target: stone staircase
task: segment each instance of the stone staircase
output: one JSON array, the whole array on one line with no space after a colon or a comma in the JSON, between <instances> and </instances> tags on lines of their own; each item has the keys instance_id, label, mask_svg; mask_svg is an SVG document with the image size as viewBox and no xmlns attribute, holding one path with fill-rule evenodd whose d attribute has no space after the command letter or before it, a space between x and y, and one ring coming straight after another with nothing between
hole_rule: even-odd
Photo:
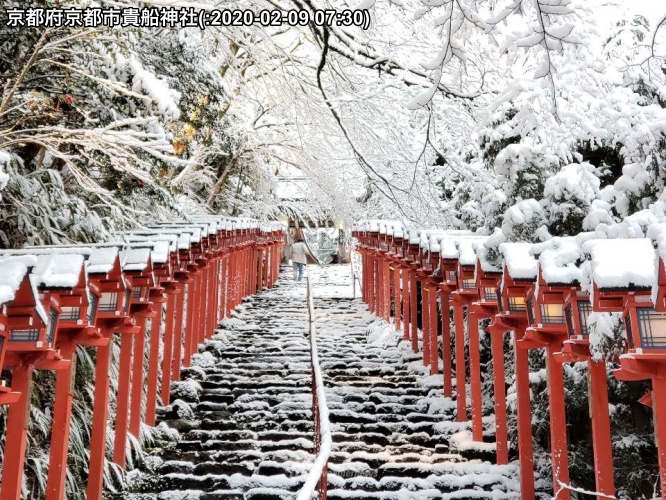
<instances>
[{"instance_id":1,"label":"stone staircase","mask_svg":"<svg viewBox=\"0 0 666 500\"><path fill-rule=\"evenodd\" d=\"M182 382L175 384L172 403L159 411L160 426L178 429L178 440L155 440L142 470L129 472L130 490L116 498L173 500L294 499L313 461L309 352L303 283L296 283L285 272L278 287L246 301L199 353L192 368L184 370ZM452 421L455 403L441 397L441 377L423 377L415 368L419 363L387 326L372 318L359 299L352 300L348 267L333 266L322 269L311 269L314 288L321 366L327 391L333 434L333 446L328 475L330 499L438 499L519 498L516 466L497 466L475 457L493 456L482 448L462 453L452 447L468 429L468 425Z\"/></svg>"}]
</instances>

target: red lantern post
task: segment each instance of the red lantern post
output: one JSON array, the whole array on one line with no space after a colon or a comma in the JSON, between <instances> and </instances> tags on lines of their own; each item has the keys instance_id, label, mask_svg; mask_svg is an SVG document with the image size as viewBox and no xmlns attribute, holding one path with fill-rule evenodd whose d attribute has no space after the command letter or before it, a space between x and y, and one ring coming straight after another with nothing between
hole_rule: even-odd
<instances>
[{"instance_id":1,"label":"red lantern post","mask_svg":"<svg viewBox=\"0 0 666 500\"><path fill-rule=\"evenodd\" d=\"M476 259L473 248L474 243L478 238L461 236L456 238L456 246L458 254L456 272L456 290L451 292L450 297L454 305L456 365L456 381L457 421L467 421L466 391L465 341L464 322L465 309L467 311L469 330L470 376L474 392L473 402L477 407L475 412L478 418L481 412L480 403L480 360L478 325L478 316L470 314L470 305L479 298L475 274ZM479 430L477 426L476 431L478 436Z\"/></svg>"},{"instance_id":2,"label":"red lantern post","mask_svg":"<svg viewBox=\"0 0 666 500\"><path fill-rule=\"evenodd\" d=\"M564 314L565 297L573 288L569 285L548 282L544 279L545 275L542 268L539 273L538 284L530 291L527 302L528 316L530 325L519 343L525 350L536 348L545 348L549 410L551 458L554 491L559 492L558 498L565 499L571 498L569 490L561 488L562 484L569 485L568 448L562 362L557 355L562 349L562 345L567 336Z\"/></svg>"},{"instance_id":3,"label":"red lantern post","mask_svg":"<svg viewBox=\"0 0 666 500\"><path fill-rule=\"evenodd\" d=\"M0 280L2 284L4 321L7 329L3 369L11 369L14 397L9 397L8 391L4 390L2 394L7 403L11 403L7 412L6 433L2 479L0 486L0 500L20 500L27 443L27 433L32 384L31 380L36 360L55 360L57 354L49 343L50 333L55 331L57 320L53 320L53 312L45 310L36 291L28 275L28 268L36 265L36 258L23 258L3 259L0 264L5 274Z\"/></svg>"},{"instance_id":4,"label":"red lantern post","mask_svg":"<svg viewBox=\"0 0 666 500\"><path fill-rule=\"evenodd\" d=\"M440 237L439 241L440 251L440 262L439 266L442 277L440 285L441 315L442 333L443 383L443 391L445 397L453 397L453 354L451 350L451 331L450 314L452 299L451 295L453 291L457 290L458 278L458 251L452 235L447 233ZM461 405L464 409L465 402L463 397L462 401L457 402L457 405Z\"/></svg>"},{"instance_id":5,"label":"red lantern post","mask_svg":"<svg viewBox=\"0 0 666 500\"><path fill-rule=\"evenodd\" d=\"M87 500L101 500L103 488L103 476L105 456L106 432L109 407L109 370L111 349L109 344L113 334L134 326L133 321L129 314L129 298L131 294L131 284L122 273L118 247L93 248L86 265L90 282L96 286L100 292L95 321L95 326L100 329L100 335L108 341L97 347L95 370L95 381L90 449L90 460L87 490Z\"/></svg>"},{"instance_id":6,"label":"red lantern post","mask_svg":"<svg viewBox=\"0 0 666 500\"><path fill-rule=\"evenodd\" d=\"M402 261L401 257L402 243L402 229L398 226L394 226L390 238L390 244L389 255L390 263L391 285L393 292L392 298L395 330L401 330L403 297L402 296L403 292L402 287Z\"/></svg>"},{"instance_id":7,"label":"red lantern post","mask_svg":"<svg viewBox=\"0 0 666 500\"><path fill-rule=\"evenodd\" d=\"M651 241L647 239L592 240L589 246L592 268L593 290L592 311L623 312L627 338L627 351L620 356L620 369L613 373L618 380L652 380L651 398L658 455L660 484L662 495L666 490L666 311L664 304L666 277L664 262L663 240L659 241L660 254L658 259ZM652 287L657 288L656 303L652 301Z\"/></svg>"},{"instance_id":8,"label":"red lantern post","mask_svg":"<svg viewBox=\"0 0 666 500\"><path fill-rule=\"evenodd\" d=\"M147 321L153 314L150 299L150 289L157 285L155 278L151 257L152 247L143 242L135 242L127 245L120 253L121 263L124 274L131 284L131 290L125 299L127 303L126 307L135 324L120 329L121 338L119 368L118 389L116 399L116 414L114 438L113 461L122 468L125 468L131 410L136 414L140 412L142 394L144 349ZM132 401L132 391L134 396Z\"/></svg>"},{"instance_id":9,"label":"red lantern post","mask_svg":"<svg viewBox=\"0 0 666 500\"><path fill-rule=\"evenodd\" d=\"M433 271L430 255L428 233L423 230L420 235L418 261L418 266L416 270L417 288L420 292L420 299L418 302L418 309L421 322L422 342L422 355L423 365L427 368L431 360L431 329L429 311L430 293L432 289L430 278Z\"/></svg>"},{"instance_id":10,"label":"red lantern post","mask_svg":"<svg viewBox=\"0 0 666 500\"><path fill-rule=\"evenodd\" d=\"M429 323L431 332L430 337L430 362L431 374L439 374L439 369L440 352L438 343L441 325L439 309L440 297L440 288L443 276L439 268L440 260L440 248L438 236L432 233L429 237L430 268L432 271L427 279L428 293L428 309Z\"/></svg>"},{"instance_id":11,"label":"red lantern post","mask_svg":"<svg viewBox=\"0 0 666 500\"><path fill-rule=\"evenodd\" d=\"M608 409L608 390L606 364L603 359L596 359L592 357L590 350L588 317L592 309L588 294L577 289L569 292L565 299L565 318L567 326L568 339L564 341L560 355L563 363L586 362L588 367L588 394L590 418L591 422L596 491L609 496L615 496L616 492L615 486L610 421Z\"/></svg>"},{"instance_id":12,"label":"red lantern post","mask_svg":"<svg viewBox=\"0 0 666 500\"><path fill-rule=\"evenodd\" d=\"M532 432L530 398L528 353L519 342L523 337L528 324L527 311L527 296L536 278L537 272L537 262L529 252L531 245L527 243L504 243L499 247L504 259L503 285L501 296L501 306L493 321L491 334L498 337L496 341L502 348L501 361L494 348L493 358L494 366L498 366L504 360L503 345L503 334L507 331L514 331L515 371L517 402L518 444L520 463L521 498L530 499L534 498L534 485ZM506 428L499 428L506 425L506 407L499 407L499 401L505 400L504 380L495 380L497 454L498 458L506 453L504 440L506 435ZM494 370L499 375L502 370Z\"/></svg>"},{"instance_id":13,"label":"red lantern post","mask_svg":"<svg viewBox=\"0 0 666 500\"><path fill-rule=\"evenodd\" d=\"M418 287L417 270L419 266L419 247L420 237L417 231L410 231L408 243L407 263L409 267L408 271L409 285L409 323L411 344L413 353L417 353L419 348L418 343L418 331L419 325L418 316L419 298Z\"/></svg>"},{"instance_id":14,"label":"red lantern post","mask_svg":"<svg viewBox=\"0 0 666 500\"><path fill-rule=\"evenodd\" d=\"M475 282L477 289L477 300L471 303L469 311L470 377L472 417L472 433L474 441L483 441L481 378L481 373L479 343L479 321L486 319L492 319L497 312L497 291L501 278L501 270L488 261L485 246L479 245L476 251L477 258L475 268Z\"/></svg>"},{"instance_id":15,"label":"red lantern post","mask_svg":"<svg viewBox=\"0 0 666 500\"><path fill-rule=\"evenodd\" d=\"M46 494L46 500L61 500L65 498L65 482L67 466L67 455L69 444L71 410L73 397L72 386L76 363L76 347L80 345L97 346L106 344L95 324L96 308L99 298L99 292L93 284L88 285L83 265L83 255L44 255L39 259L50 260L56 273L58 285L64 285L67 278L70 288L61 286L45 287L49 279L39 285L48 296L58 304L60 310L55 342L62 358L69 361L56 371L55 391Z\"/></svg>"}]
</instances>

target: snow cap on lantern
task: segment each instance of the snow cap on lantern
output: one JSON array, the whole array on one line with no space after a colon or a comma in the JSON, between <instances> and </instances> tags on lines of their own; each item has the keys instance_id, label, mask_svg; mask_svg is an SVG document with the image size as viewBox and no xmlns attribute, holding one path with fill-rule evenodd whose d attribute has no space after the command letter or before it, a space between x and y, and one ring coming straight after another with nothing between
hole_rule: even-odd
<instances>
[{"instance_id":1,"label":"snow cap on lantern","mask_svg":"<svg viewBox=\"0 0 666 500\"><path fill-rule=\"evenodd\" d=\"M583 274L579 266L583 256L582 250L580 244L579 239L575 237L555 237L542 243L534 244L530 250L531 254L538 258L539 270L541 276L546 284L556 285L560 284L580 284L583 280Z\"/></svg>"},{"instance_id":2,"label":"snow cap on lantern","mask_svg":"<svg viewBox=\"0 0 666 500\"><path fill-rule=\"evenodd\" d=\"M498 303L502 311L508 311L508 314L513 314L521 316L527 312L527 297L537 275L538 267L536 259L530 252L531 243L519 242L501 243L499 248L504 260L504 269L502 283L501 297L498 297Z\"/></svg>"},{"instance_id":3,"label":"snow cap on lantern","mask_svg":"<svg viewBox=\"0 0 666 500\"><path fill-rule=\"evenodd\" d=\"M459 290L463 290L467 294L475 294L478 292L477 287L477 281L475 275L476 256L474 248L474 243L485 241L486 237L482 237L474 235L466 235L455 238L455 244L458 255L457 262L458 262L457 273L457 285Z\"/></svg>"},{"instance_id":4,"label":"snow cap on lantern","mask_svg":"<svg viewBox=\"0 0 666 500\"><path fill-rule=\"evenodd\" d=\"M502 271L501 267L492 262L489 255L489 249L487 245L487 240L480 240L473 243L475 253L478 260L479 265L481 269L484 273L501 273Z\"/></svg>"},{"instance_id":5,"label":"snow cap on lantern","mask_svg":"<svg viewBox=\"0 0 666 500\"><path fill-rule=\"evenodd\" d=\"M158 224L156 225L148 226L154 229L161 229L167 232L177 230L183 233L188 233L189 235L190 244L196 243L200 243L202 239L203 228L202 226L185 223L181 224L166 223Z\"/></svg>"},{"instance_id":6,"label":"snow cap on lantern","mask_svg":"<svg viewBox=\"0 0 666 500\"><path fill-rule=\"evenodd\" d=\"M490 261L488 254L487 239L472 242L476 258L475 275L479 298L483 304L497 306L498 290L502 273L501 268Z\"/></svg>"},{"instance_id":7,"label":"snow cap on lantern","mask_svg":"<svg viewBox=\"0 0 666 500\"><path fill-rule=\"evenodd\" d=\"M142 243L129 243L130 247L125 248L120 252L121 264L124 271L128 271L143 272L148 268L151 262L151 258L152 248L148 246L138 246L141 245L145 245Z\"/></svg>"},{"instance_id":8,"label":"snow cap on lantern","mask_svg":"<svg viewBox=\"0 0 666 500\"><path fill-rule=\"evenodd\" d=\"M109 247L97 247L92 249L86 265L88 273L95 274L107 274L112 271L119 254L119 248L115 246L111 246Z\"/></svg>"},{"instance_id":9,"label":"snow cap on lantern","mask_svg":"<svg viewBox=\"0 0 666 500\"><path fill-rule=\"evenodd\" d=\"M30 273L33 281L37 287L54 288L71 288L76 286L79 282L83 270L84 256L81 252L67 251L60 247L43 247L34 249L28 248L11 252L12 260L16 262L24 261L31 269Z\"/></svg>"},{"instance_id":10,"label":"snow cap on lantern","mask_svg":"<svg viewBox=\"0 0 666 500\"><path fill-rule=\"evenodd\" d=\"M152 248L150 257L153 264L166 264L170 259L170 254L177 253L178 247L178 236L174 234L168 234L164 233L149 235L134 234L130 233L122 236L126 242L137 243L145 242L150 245Z\"/></svg>"},{"instance_id":11,"label":"snow cap on lantern","mask_svg":"<svg viewBox=\"0 0 666 500\"><path fill-rule=\"evenodd\" d=\"M537 277L538 268L537 261L530 252L532 244L524 242L511 242L507 243L502 243L499 248L504 259L504 263L510 277L517 280L533 280Z\"/></svg>"},{"instance_id":12,"label":"snow cap on lantern","mask_svg":"<svg viewBox=\"0 0 666 500\"><path fill-rule=\"evenodd\" d=\"M27 259L21 259L4 256L0 258L0 267L3 271L0 274L0 305L6 304L14 300L17 291L28 272L28 269L36 265L36 257L32 256Z\"/></svg>"},{"instance_id":13,"label":"snow cap on lantern","mask_svg":"<svg viewBox=\"0 0 666 500\"><path fill-rule=\"evenodd\" d=\"M439 253L441 249L440 243L442 235L445 234L441 231L434 231L428 234L428 242L430 251L434 253Z\"/></svg>"},{"instance_id":14,"label":"snow cap on lantern","mask_svg":"<svg viewBox=\"0 0 666 500\"><path fill-rule=\"evenodd\" d=\"M469 235L471 236L464 236L456 239L456 245L458 253L458 257L459 263L463 266L474 266L476 263L476 247L481 244L482 244L487 240L487 236Z\"/></svg>"},{"instance_id":15,"label":"snow cap on lantern","mask_svg":"<svg viewBox=\"0 0 666 500\"><path fill-rule=\"evenodd\" d=\"M657 275L657 254L650 239L643 238L628 239L596 240L588 241L586 248L590 255L592 274L592 280L595 286L600 289L642 289L651 288L656 281Z\"/></svg>"},{"instance_id":16,"label":"snow cap on lantern","mask_svg":"<svg viewBox=\"0 0 666 500\"><path fill-rule=\"evenodd\" d=\"M7 350L20 352L44 350L49 349L57 322L57 311L48 304L48 309L43 306L37 287L37 280L31 271L38 265L38 258L33 255L23 255L19 256L6 256L0 259L0 269L6 271L4 279L0 282L4 301L9 302L7 309L8 341Z\"/></svg>"}]
</instances>

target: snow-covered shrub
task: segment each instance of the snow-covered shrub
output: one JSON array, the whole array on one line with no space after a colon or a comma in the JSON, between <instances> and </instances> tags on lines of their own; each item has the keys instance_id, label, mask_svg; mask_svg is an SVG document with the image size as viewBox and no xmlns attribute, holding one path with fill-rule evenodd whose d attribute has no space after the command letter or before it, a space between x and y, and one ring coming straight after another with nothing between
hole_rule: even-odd
<instances>
[{"instance_id":1,"label":"snow-covered shrub","mask_svg":"<svg viewBox=\"0 0 666 500\"><path fill-rule=\"evenodd\" d=\"M601 199L595 199L590 205L589 209L582 222L582 230L587 231L592 231L602 224L608 225L613 224L614 220L612 213L612 205L609 203Z\"/></svg>"},{"instance_id":2,"label":"snow-covered shrub","mask_svg":"<svg viewBox=\"0 0 666 500\"><path fill-rule=\"evenodd\" d=\"M576 235L582 230L583 221L589 212L592 204L599 195L600 181L595 172L595 168L589 162L579 164L570 164L563 167L557 173L546 180L544 190L544 203L548 218L549 229L552 234L563 235Z\"/></svg>"},{"instance_id":3,"label":"snow-covered shrub","mask_svg":"<svg viewBox=\"0 0 666 500\"><path fill-rule=\"evenodd\" d=\"M547 215L540 203L534 199L528 199L520 201L507 209L505 213L501 227L507 241L530 241L534 242L543 240L548 237L548 232L546 227L547 219Z\"/></svg>"},{"instance_id":4,"label":"snow-covered shrub","mask_svg":"<svg viewBox=\"0 0 666 500\"><path fill-rule=\"evenodd\" d=\"M495 170L498 180L509 200L516 201L531 199L540 199L543 195L545 180L557 165L557 158L540 148L525 144L511 144L505 148L498 154L494 164Z\"/></svg>"}]
</instances>

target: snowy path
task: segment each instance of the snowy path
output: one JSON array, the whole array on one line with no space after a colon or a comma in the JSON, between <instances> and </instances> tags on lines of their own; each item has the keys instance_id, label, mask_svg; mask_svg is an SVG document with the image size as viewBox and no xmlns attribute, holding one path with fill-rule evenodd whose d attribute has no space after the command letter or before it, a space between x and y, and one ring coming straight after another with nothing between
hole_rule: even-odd
<instances>
[{"instance_id":1,"label":"snowy path","mask_svg":"<svg viewBox=\"0 0 666 500\"><path fill-rule=\"evenodd\" d=\"M199 500L246 499L293 499L312 461L312 428L310 406L310 382L304 287L285 272L277 288L246 301L197 357L196 366L186 371L173 396L189 403L176 402L161 411L161 421L180 429L180 440L175 443L155 443L144 471L130 473L133 493L124 494L123 499ZM410 362L412 356L389 327L373 318L359 299L352 299L348 266L333 266L322 269L312 268L321 362L331 414L334 444L329 469L329 499L367 499L518 498L515 466L497 466L477 460L469 460L449 449L452 435L465 430L468 426L453 421L454 403L441 397L440 377L422 377Z\"/></svg>"}]
</instances>

